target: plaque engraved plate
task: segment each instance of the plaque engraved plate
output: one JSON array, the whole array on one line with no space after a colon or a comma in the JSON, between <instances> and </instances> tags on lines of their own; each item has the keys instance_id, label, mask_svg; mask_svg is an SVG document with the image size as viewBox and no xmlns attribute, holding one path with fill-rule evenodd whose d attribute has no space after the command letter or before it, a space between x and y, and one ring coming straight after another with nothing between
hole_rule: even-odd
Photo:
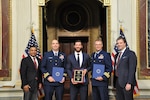
<instances>
[{"instance_id":1,"label":"plaque engraved plate","mask_svg":"<svg viewBox=\"0 0 150 100\"><path fill-rule=\"evenodd\" d=\"M83 69L75 69L73 73L74 75L73 76L74 82L79 83L83 83L84 81L83 73Z\"/></svg>"}]
</instances>

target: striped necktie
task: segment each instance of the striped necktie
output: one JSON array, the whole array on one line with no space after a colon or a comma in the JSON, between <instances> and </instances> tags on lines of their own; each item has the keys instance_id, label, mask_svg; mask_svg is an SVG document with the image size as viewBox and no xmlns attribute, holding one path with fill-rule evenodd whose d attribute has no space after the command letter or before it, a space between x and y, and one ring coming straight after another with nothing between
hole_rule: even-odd
<instances>
[{"instance_id":1,"label":"striped necktie","mask_svg":"<svg viewBox=\"0 0 150 100\"><path fill-rule=\"evenodd\" d=\"M39 68L37 66L36 59L37 58L33 57L35 69Z\"/></svg>"},{"instance_id":2,"label":"striped necktie","mask_svg":"<svg viewBox=\"0 0 150 100\"><path fill-rule=\"evenodd\" d=\"M116 64L115 68L116 66L115 70L116 69L115 75L118 76L118 70L117 72L119 62L120 62L122 52L120 52L117 57Z\"/></svg>"}]
</instances>

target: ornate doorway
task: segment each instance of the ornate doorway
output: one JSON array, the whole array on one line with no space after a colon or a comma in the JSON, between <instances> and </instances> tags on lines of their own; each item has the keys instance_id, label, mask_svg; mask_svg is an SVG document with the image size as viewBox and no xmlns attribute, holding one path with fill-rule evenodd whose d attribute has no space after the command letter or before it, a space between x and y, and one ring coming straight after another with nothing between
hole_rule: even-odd
<instances>
[{"instance_id":1,"label":"ornate doorway","mask_svg":"<svg viewBox=\"0 0 150 100\"><path fill-rule=\"evenodd\" d=\"M107 47L107 43L106 24L106 7L103 6L102 2L101 2L97 0L51 0L48 2L47 3L45 11L47 31L47 44L48 52L51 48L50 45L52 40L54 39L58 39L60 43L60 51L64 52L67 56L73 52L73 45L75 40L81 40L83 43L84 48L83 51L88 53L89 55L93 52L95 51L94 46L94 41L98 38L102 38L104 43L104 49L105 51ZM70 85L68 77L65 83L65 89L64 100L70 100L70 93L69 89ZM89 100L91 100L90 98L91 94L91 90L89 87Z\"/></svg>"}]
</instances>

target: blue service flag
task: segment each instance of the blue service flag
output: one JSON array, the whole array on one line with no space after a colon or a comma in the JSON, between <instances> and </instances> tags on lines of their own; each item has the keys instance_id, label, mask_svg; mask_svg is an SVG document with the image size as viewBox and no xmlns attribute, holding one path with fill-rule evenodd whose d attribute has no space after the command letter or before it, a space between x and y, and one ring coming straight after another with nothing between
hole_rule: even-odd
<instances>
[{"instance_id":1,"label":"blue service flag","mask_svg":"<svg viewBox=\"0 0 150 100\"><path fill-rule=\"evenodd\" d=\"M96 78L102 76L103 76L105 68L105 65L99 64L93 64L93 67L92 78Z\"/></svg>"},{"instance_id":2,"label":"blue service flag","mask_svg":"<svg viewBox=\"0 0 150 100\"><path fill-rule=\"evenodd\" d=\"M60 67L53 67L52 70L52 76L56 82L60 82L62 80L64 71L64 68Z\"/></svg>"}]
</instances>

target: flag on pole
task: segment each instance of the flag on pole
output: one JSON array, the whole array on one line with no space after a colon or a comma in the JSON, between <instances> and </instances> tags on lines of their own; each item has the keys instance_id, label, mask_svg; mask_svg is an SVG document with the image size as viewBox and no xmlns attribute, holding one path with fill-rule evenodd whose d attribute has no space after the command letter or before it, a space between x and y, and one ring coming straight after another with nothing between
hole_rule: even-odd
<instances>
[{"instance_id":1,"label":"flag on pole","mask_svg":"<svg viewBox=\"0 0 150 100\"><path fill-rule=\"evenodd\" d=\"M38 46L38 44L36 40L36 38L34 34L33 29L31 31L31 36L29 40L26 48L22 56L22 58L24 58L28 56L29 54L29 50L31 46L36 46L37 48L37 52L36 56L41 59L42 58L41 55L40 50Z\"/></svg>"},{"instance_id":2,"label":"flag on pole","mask_svg":"<svg viewBox=\"0 0 150 100\"><path fill-rule=\"evenodd\" d=\"M115 56L118 52L118 49L116 45L115 45L111 56L113 69L112 74L113 75L114 75L115 61ZM136 86L134 88L134 92L133 90L134 97L139 95L139 89L137 81L136 82ZM123 37L126 41L125 35L124 35L122 27L120 27L120 36ZM126 47L129 48L128 44L126 44Z\"/></svg>"},{"instance_id":3,"label":"flag on pole","mask_svg":"<svg viewBox=\"0 0 150 100\"><path fill-rule=\"evenodd\" d=\"M117 54L118 50L116 45L115 44L113 51L111 55L112 65L113 68L112 73L114 75L115 61L115 55Z\"/></svg>"}]
</instances>

